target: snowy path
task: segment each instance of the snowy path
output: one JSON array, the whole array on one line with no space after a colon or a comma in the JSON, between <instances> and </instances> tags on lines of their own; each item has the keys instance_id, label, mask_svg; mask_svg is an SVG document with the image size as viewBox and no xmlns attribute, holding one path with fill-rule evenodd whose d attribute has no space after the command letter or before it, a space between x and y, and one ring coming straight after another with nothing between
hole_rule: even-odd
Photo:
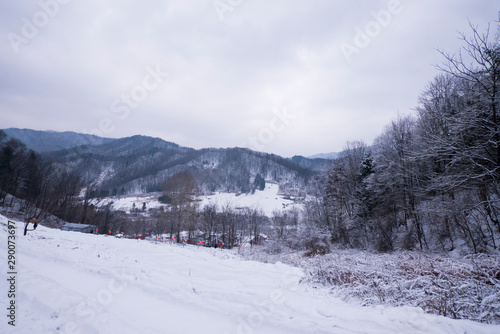
<instances>
[{"instance_id":1,"label":"snowy path","mask_svg":"<svg viewBox=\"0 0 500 334\"><path fill-rule=\"evenodd\" d=\"M241 260L229 251L162 244L53 230L41 227L23 238L19 222L17 245L18 270L17 323L15 328L9 327L3 314L0 333L228 333L409 333L499 333L500 326L493 326L423 314L418 308L363 307L344 303L333 298L324 291L299 283L302 274L301 270L281 264L273 265ZM0 216L1 229L4 236L0 241L0 263L7 265L6 219ZM0 285L0 308L7 310L6 280L2 279Z\"/></svg>"}]
</instances>

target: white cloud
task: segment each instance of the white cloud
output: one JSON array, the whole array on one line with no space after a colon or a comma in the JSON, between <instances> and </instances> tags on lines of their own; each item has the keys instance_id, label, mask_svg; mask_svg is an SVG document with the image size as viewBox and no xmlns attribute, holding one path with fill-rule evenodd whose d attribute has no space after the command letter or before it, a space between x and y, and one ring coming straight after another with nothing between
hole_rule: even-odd
<instances>
[{"instance_id":1,"label":"white cloud","mask_svg":"<svg viewBox=\"0 0 500 334\"><path fill-rule=\"evenodd\" d=\"M348 62L339 47L341 42L352 43L358 30L375 20L372 13L387 9L388 1L284 1L244 0L220 20L212 1L145 1L73 1L59 8L58 12L27 44L19 46L19 53L14 52L7 38L0 40L0 115L4 127L83 131L98 128L103 118L113 121L113 131L104 135L117 137L139 134L158 136L185 146L202 147L233 147L269 126L275 109L287 108L298 116L265 147L266 151L288 156L341 150L347 140L363 139L369 143L398 112L406 113L416 105L418 95L437 72L432 65L442 61L436 47L454 51L460 46L457 31L467 31L467 18L485 28L487 22L497 19L496 1L483 1L479 4L468 1L417 1L401 0L402 11ZM111 104L123 94L128 94L143 81L148 66L154 67L159 64L169 75L159 87L151 91L124 120L111 111ZM30 20L41 8L30 1L24 0L0 5L0 34L6 37L10 33L22 34L24 17Z\"/></svg>"}]
</instances>

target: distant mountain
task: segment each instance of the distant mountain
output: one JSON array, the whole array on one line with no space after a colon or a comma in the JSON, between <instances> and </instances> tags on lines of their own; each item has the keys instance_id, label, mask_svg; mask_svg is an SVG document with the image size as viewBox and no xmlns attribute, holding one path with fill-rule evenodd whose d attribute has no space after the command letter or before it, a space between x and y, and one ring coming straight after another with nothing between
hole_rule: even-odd
<instances>
[{"instance_id":1,"label":"distant mountain","mask_svg":"<svg viewBox=\"0 0 500 334\"><path fill-rule=\"evenodd\" d=\"M338 152L332 152L330 153L321 153L310 156L309 156L306 158L313 159L327 159L332 160L337 159L340 153Z\"/></svg>"},{"instance_id":2,"label":"distant mountain","mask_svg":"<svg viewBox=\"0 0 500 334\"><path fill-rule=\"evenodd\" d=\"M27 129L10 128L3 130L9 137L17 139L23 142L28 148L40 153L60 150L62 149L66 149L82 145L98 145L108 143L116 139L104 138L93 135L70 132L40 131Z\"/></svg>"},{"instance_id":3,"label":"distant mountain","mask_svg":"<svg viewBox=\"0 0 500 334\"><path fill-rule=\"evenodd\" d=\"M71 132L38 131L23 129L6 129L7 135L23 142L30 148L38 152L64 170L76 170L83 176L88 186L93 184L98 195L102 196L156 192L161 191L165 180L177 173L187 171L192 175L201 193L225 192L246 193L253 191L256 187L256 178L279 184L281 193L298 195L305 192L311 179L316 175L327 170L332 160L318 159L310 159L298 156L288 159L272 154L257 152L243 148L233 148L219 149L209 148L197 150L160 139L141 135L118 139L112 139Z\"/></svg>"},{"instance_id":4,"label":"distant mountain","mask_svg":"<svg viewBox=\"0 0 500 334\"><path fill-rule=\"evenodd\" d=\"M324 164L319 160L308 163L308 159L302 157L300 164L273 154L268 154L241 148L214 149L210 148L197 150L159 139L145 136L134 136L115 140L97 145L82 145L57 151L43 153L46 157L62 167L81 171L88 183L94 183L101 196L138 193L160 192L166 179L179 172L188 171L193 177L201 193L224 192L251 192L255 187L255 178L259 175L267 181L277 183L283 192L293 194L303 192L311 178L323 169Z\"/></svg>"}]
</instances>

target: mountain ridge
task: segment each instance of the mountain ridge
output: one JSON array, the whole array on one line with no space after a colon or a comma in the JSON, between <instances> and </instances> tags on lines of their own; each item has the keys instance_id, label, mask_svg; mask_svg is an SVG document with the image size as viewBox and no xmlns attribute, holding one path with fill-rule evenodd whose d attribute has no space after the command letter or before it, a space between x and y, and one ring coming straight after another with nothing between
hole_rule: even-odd
<instances>
[{"instance_id":1,"label":"mountain ridge","mask_svg":"<svg viewBox=\"0 0 500 334\"><path fill-rule=\"evenodd\" d=\"M116 140L112 138L107 138L89 134L84 134L71 131L67 131L61 132L49 130L38 130L13 128L2 129L10 138L18 139L26 145L28 149L41 153L66 149L82 145L93 145L105 143Z\"/></svg>"},{"instance_id":2,"label":"mountain ridge","mask_svg":"<svg viewBox=\"0 0 500 334\"><path fill-rule=\"evenodd\" d=\"M27 138L29 143L28 148L39 147L38 152L61 168L79 171L87 183L93 185L100 196L136 193L145 193L161 191L163 183L169 178L180 172L190 172L201 192L208 193L219 191L225 192L246 193L254 190L254 179L259 175L267 181L279 184L280 189L288 193L299 193L305 190L311 178L329 168L331 161L324 159L310 159L303 157L285 158L275 154L253 151L246 148L210 148L194 149L158 138L140 135L116 139L106 138L69 132L48 132L25 129L18 131L8 131L22 141ZM36 145L32 145L34 136L38 136ZM54 145L55 141L60 143Z\"/></svg>"},{"instance_id":3,"label":"mountain ridge","mask_svg":"<svg viewBox=\"0 0 500 334\"><path fill-rule=\"evenodd\" d=\"M305 158L312 159L323 159L332 160L337 159L340 153L341 152L331 152L329 153L320 153L309 156L308 156Z\"/></svg>"}]
</instances>

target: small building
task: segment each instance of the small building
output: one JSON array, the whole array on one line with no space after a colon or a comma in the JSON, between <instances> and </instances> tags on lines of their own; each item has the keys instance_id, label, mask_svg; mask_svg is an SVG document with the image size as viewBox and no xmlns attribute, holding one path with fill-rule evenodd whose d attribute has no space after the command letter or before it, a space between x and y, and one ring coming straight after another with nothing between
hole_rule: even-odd
<instances>
[{"instance_id":1,"label":"small building","mask_svg":"<svg viewBox=\"0 0 500 334\"><path fill-rule=\"evenodd\" d=\"M85 233L95 233L97 228L97 226L93 225L82 224L72 223L67 223L62 226L61 230L66 231L75 231Z\"/></svg>"}]
</instances>

